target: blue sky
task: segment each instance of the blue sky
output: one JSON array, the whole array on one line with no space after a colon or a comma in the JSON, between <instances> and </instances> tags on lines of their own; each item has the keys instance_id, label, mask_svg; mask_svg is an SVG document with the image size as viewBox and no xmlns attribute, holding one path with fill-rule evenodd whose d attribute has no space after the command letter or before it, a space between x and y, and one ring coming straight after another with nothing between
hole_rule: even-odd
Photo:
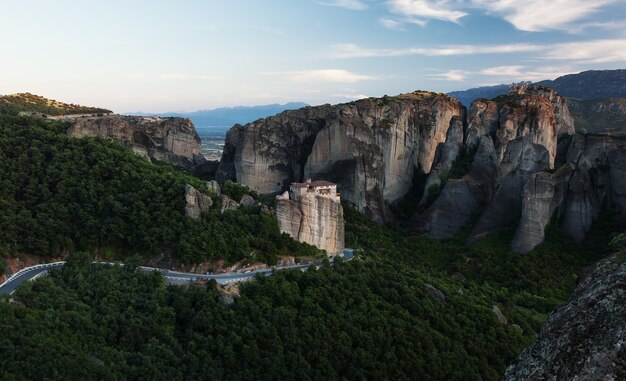
<instances>
[{"instance_id":1,"label":"blue sky","mask_svg":"<svg viewBox=\"0 0 626 381\"><path fill-rule=\"evenodd\" d=\"M561 75L585 70L626 68L626 0L308 0L142 1L1 0L0 25L3 53L0 57L0 95L26 91L69 102L106 107L119 112L165 112L239 105L251 105L300 101L314 104L346 102L360 97L390 95L421 89L444 92L478 86L525 80L551 79Z\"/></svg>"}]
</instances>

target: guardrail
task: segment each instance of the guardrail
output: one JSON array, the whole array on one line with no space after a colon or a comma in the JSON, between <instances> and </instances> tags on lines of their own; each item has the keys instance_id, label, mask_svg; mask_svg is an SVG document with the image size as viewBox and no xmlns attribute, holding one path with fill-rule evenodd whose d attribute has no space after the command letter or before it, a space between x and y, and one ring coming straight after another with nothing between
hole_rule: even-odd
<instances>
[{"instance_id":1,"label":"guardrail","mask_svg":"<svg viewBox=\"0 0 626 381\"><path fill-rule=\"evenodd\" d=\"M36 265L24 268L13 274L6 280L1 285L0 283L0 288L11 282L15 279L28 272L38 269L43 268L47 268L60 266L65 264L65 261L58 261L60 262L55 262L43 264Z\"/></svg>"},{"instance_id":2,"label":"guardrail","mask_svg":"<svg viewBox=\"0 0 626 381\"><path fill-rule=\"evenodd\" d=\"M145 271L157 271L163 273L186 275L186 277L180 277L173 275L162 274L164 278L189 282L196 281L202 279L214 279L219 283L223 284L244 281L251 279L257 274L270 274L276 271L291 269L305 271L311 265L295 265L268 269L254 270L248 273L234 273L212 274L210 275L179 272L175 271L143 266L138 267ZM0 289L24 274L38 269L45 268L58 267L64 265L66 261L59 261L50 263L40 264L24 268L13 274L0 285ZM98 262L94 261L93 264L103 264L115 266L125 266L121 263L105 262ZM317 270L321 267L318 265L314 265ZM348 260L354 259L352 255Z\"/></svg>"}]
</instances>

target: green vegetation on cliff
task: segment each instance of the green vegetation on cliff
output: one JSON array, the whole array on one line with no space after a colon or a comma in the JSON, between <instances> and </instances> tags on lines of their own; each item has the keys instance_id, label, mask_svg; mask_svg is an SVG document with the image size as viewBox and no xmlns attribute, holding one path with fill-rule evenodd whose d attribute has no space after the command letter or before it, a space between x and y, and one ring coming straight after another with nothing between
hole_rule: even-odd
<instances>
[{"instance_id":1,"label":"green vegetation on cliff","mask_svg":"<svg viewBox=\"0 0 626 381\"><path fill-rule=\"evenodd\" d=\"M68 104L28 93L15 94L0 96L0 114L16 115L20 112L30 112L48 115L90 114L107 113L111 113L111 111L106 109L92 107L82 106L74 104Z\"/></svg>"},{"instance_id":2,"label":"green vegetation on cliff","mask_svg":"<svg viewBox=\"0 0 626 381\"><path fill-rule=\"evenodd\" d=\"M65 135L65 123L0 115L0 252L3 256L25 252L42 256L54 257L71 250L99 250L114 257L121 257L137 253L151 255L167 252L186 263L194 263L219 258L235 261L251 256L272 263L279 254L314 255L317 250L280 234L275 217L255 207L219 213L219 199L215 199L216 206L204 214L201 221L192 220L184 216L184 186L188 183L199 189L205 188L204 183L180 170L166 165L154 165L113 142L97 138L76 139ZM240 194L244 191L233 186L228 192Z\"/></svg>"}]
</instances>

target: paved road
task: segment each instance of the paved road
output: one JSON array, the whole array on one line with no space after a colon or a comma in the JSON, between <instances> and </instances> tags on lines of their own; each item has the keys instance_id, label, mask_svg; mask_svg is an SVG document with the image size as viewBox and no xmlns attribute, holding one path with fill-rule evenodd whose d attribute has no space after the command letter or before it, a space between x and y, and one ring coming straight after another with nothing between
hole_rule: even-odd
<instances>
[{"instance_id":1,"label":"paved road","mask_svg":"<svg viewBox=\"0 0 626 381\"><path fill-rule=\"evenodd\" d=\"M221 284L243 281L251 278L258 274L270 275L275 271L290 269L299 269L303 271L307 269L310 265L296 265L267 269L257 270L241 273L234 272L221 274L205 274L187 273L141 266L140 269L146 272L156 271L161 273L167 282L172 283L181 283L214 279ZM43 264L25 268L13 275L0 285L0 294L12 294L18 286L24 282L35 278L39 276L45 276L50 269L62 267L66 262L55 262L53 263ZM343 261L348 261L353 258L354 252L352 249L345 249L343 253L339 256ZM118 265L114 263L94 262L105 265ZM331 258L331 262L335 259L336 258Z\"/></svg>"}]
</instances>

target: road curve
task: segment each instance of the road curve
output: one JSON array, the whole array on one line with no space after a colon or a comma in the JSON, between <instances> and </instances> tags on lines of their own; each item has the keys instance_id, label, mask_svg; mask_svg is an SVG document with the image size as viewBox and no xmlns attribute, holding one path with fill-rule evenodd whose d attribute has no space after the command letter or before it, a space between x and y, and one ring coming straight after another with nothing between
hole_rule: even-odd
<instances>
[{"instance_id":1,"label":"road curve","mask_svg":"<svg viewBox=\"0 0 626 381\"><path fill-rule=\"evenodd\" d=\"M310 265L293 265L295 266L278 267L274 269L268 269L256 270L244 273L238 273L234 272L219 274L205 274L187 273L149 267L139 266L141 270L147 272L156 271L162 274L166 281L175 282L191 282L201 280L206 280L215 279L217 283L224 284L234 282L244 281L253 277L257 274L271 275L273 271L289 269L296 269L305 270ZM24 282L46 274L49 269L62 267L66 262L55 262L46 264L37 265L25 268L16 273L0 285L0 294L12 294L18 286ZM99 262L93 263L108 265L119 265L115 263Z\"/></svg>"},{"instance_id":2,"label":"road curve","mask_svg":"<svg viewBox=\"0 0 626 381\"><path fill-rule=\"evenodd\" d=\"M303 271L312 265L296 265L257 270L242 273L234 272L219 274L203 274L179 272L170 270L142 266L138 267L143 271L148 272L156 271L162 274L166 281L170 283L180 283L214 279L218 284L224 284L248 280L258 274L270 275L275 271L291 269L298 269ZM0 284L0 295L5 294L12 294L19 285L26 281L33 279L37 277L46 275L49 270L63 266L65 261L37 265L25 268L12 275L4 283ZM336 258L340 258L344 261L350 261L354 256L354 250L347 248ZM119 265L118 263L102 262L92 262L96 264L111 265ZM334 257L329 260L333 262Z\"/></svg>"}]
</instances>

